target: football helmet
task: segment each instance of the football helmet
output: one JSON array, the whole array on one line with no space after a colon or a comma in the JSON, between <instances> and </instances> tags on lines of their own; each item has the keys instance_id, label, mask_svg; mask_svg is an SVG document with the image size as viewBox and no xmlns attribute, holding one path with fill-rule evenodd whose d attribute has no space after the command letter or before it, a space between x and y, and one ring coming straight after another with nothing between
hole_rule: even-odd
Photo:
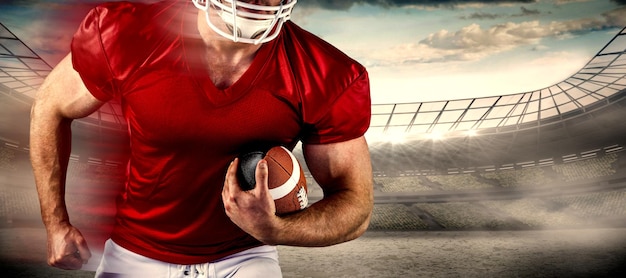
<instances>
[{"instance_id":1,"label":"football helmet","mask_svg":"<svg viewBox=\"0 0 626 278\"><path fill-rule=\"evenodd\" d=\"M205 12L206 20L211 29L217 33L235 42L258 44L267 42L277 37L284 22L290 19L291 11L298 0L282 0L279 6L269 6L247 3L243 1L233 0L191 0L197 8ZM225 24L227 29L216 26L213 21L211 8L219 17Z\"/></svg>"}]
</instances>

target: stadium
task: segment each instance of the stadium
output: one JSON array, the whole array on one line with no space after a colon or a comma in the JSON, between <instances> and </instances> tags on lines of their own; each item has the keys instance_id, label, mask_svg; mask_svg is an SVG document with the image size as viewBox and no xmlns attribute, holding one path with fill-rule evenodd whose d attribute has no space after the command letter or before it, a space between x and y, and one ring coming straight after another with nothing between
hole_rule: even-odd
<instances>
[{"instance_id":1,"label":"stadium","mask_svg":"<svg viewBox=\"0 0 626 278\"><path fill-rule=\"evenodd\" d=\"M373 104L371 125L367 134L374 169L375 207L369 231L359 240L326 248L279 247L285 277L560 277L615 276L623 270L626 263L626 105L626 29L622 29L577 73L557 84L529 92L489 97L409 103ZM29 277L91 277L98 259L92 259L84 271L67 272L50 268L45 264L45 232L39 216L39 208L28 157L28 132L30 107L37 89L52 67L0 23L0 219L1 243L0 260L4 272ZM124 179L127 127L118 102L109 102L97 113L73 123L73 147L68 175L67 201L73 221L87 235L96 258L109 226L115 195ZM323 193L308 174L310 203L319 200Z\"/></svg>"}]
</instances>

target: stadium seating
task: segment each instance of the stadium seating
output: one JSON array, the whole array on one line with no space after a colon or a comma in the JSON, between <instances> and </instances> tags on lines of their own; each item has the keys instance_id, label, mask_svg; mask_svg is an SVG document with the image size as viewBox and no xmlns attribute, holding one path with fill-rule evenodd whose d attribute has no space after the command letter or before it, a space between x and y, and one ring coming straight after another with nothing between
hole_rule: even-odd
<instances>
[{"instance_id":1,"label":"stadium seating","mask_svg":"<svg viewBox=\"0 0 626 278\"><path fill-rule=\"evenodd\" d=\"M616 173L616 169L612 164L616 162L618 157L617 154L613 153L597 158L591 158L578 161L574 163L566 163L559 165L554 165L552 168L557 172L561 174L566 181L584 180L604 177L612 175Z\"/></svg>"},{"instance_id":2,"label":"stadium seating","mask_svg":"<svg viewBox=\"0 0 626 278\"><path fill-rule=\"evenodd\" d=\"M620 173L618 161L623 152L547 166L520 168L474 173L403 176L375 176L376 192L401 196L405 194L433 194L440 192L451 194L458 192L486 192L483 200L471 202L460 201L433 203L426 201L414 203L380 203L375 205L370 226L370 230L500 230L577 227L590 227L596 225L613 225L626 218L626 189L621 188L569 194L555 192L544 197L527 197L521 196L493 199L487 195L494 190L514 190L518 188L550 188L556 184L564 186L590 181L590 186L594 186L594 182L613 178ZM81 225L96 225L111 217L115 196L124 180L125 168L121 164L107 165L71 159L68 168L68 205L77 223ZM37 195L32 180L27 180L28 185L19 187L4 185L0 191L0 218L9 221L18 218L39 219ZM6 177L26 174L17 172L16 165L23 165L28 162L27 152L4 146L0 150L0 172ZM309 195L322 197L321 189L308 173Z\"/></svg>"},{"instance_id":3,"label":"stadium seating","mask_svg":"<svg viewBox=\"0 0 626 278\"><path fill-rule=\"evenodd\" d=\"M452 196L457 192L485 192L484 200L472 202L458 202L429 203L427 198L422 202L411 204L376 204L370 229L394 229L403 230L409 227L422 227L425 223L415 215L419 211L426 213L443 229L462 230L495 230L508 229L579 228L592 227L598 225L614 225L626 219L626 190L622 187L602 189L600 184L612 184L622 182L624 175L619 175L619 157L625 152L619 152L591 158L581 159L545 166L518 168L475 173L445 174L418 176L374 177L375 183L387 194L430 194L441 192ZM545 196L525 196L517 189L534 190L543 190ZM569 186L577 186L577 190L589 188L592 192L571 191L572 193L557 191L552 188L565 188ZM517 195L492 197L489 193L509 191ZM389 221L399 221L395 225ZM432 225L423 229L433 229ZM418 223L409 224L410 220Z\"/></svg>"}]
</instances>

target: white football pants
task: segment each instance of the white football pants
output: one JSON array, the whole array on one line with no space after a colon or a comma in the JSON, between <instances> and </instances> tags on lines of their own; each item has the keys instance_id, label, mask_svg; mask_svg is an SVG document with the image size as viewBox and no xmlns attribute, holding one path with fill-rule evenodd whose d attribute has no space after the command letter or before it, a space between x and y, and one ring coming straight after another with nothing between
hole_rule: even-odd
<instances>
[{"instance_id":1,"label":"white football pants","mask_svg":"<svg viewBox=\"0 0 626 278\"><path fill-rule=\"evenodd\" d=\"M282 277L281 269L279 265L277 248L273 246L262 246L243 251L232 255L215 262L191 265L182 265L172 264L148 258L130 251L118 245L110 239L106 241L101 262L97 269L95 278L106 278L117 277L121 278L132 277L165 278L190 278L194 277L201 278L227 277L231 278L264 277Z\"/></svg>"}]
</instances>

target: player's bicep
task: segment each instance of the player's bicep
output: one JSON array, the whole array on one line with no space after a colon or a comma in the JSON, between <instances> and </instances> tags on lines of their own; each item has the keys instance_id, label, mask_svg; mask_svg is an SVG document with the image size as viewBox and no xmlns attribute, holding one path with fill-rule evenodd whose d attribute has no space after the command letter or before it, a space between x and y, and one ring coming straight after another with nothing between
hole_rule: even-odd
<instances>
[{"instance_id":1,"label":"player's bicep","mask_svg":"<svg viewBox=\"0 0 626 278\"><path fill-rule=\"evenodd\" d=\"M85 117L94 112L105 103L97 99L88 91L79 75L73 68L71 60L71 54L69 54L55 67L47 77L39 89L33 107L33 114L47 115L60 118L73 119Z\"/></svg>"},{"instance_id":2,"label":"player's bicep","mask_svg":"<svg viewBox=\"0 0 626 278\"><path fill-rule=\"evenodd\" d=\"M372 174L370 157L368 147L364 137L360 137L355 139L343 142L327 144L304 144L303 149L307 165L312 175L320 185L326 194L336 192L334 191L349 190L356 191L370 196L372 191Z\"/></svg>"}]
</instances>

